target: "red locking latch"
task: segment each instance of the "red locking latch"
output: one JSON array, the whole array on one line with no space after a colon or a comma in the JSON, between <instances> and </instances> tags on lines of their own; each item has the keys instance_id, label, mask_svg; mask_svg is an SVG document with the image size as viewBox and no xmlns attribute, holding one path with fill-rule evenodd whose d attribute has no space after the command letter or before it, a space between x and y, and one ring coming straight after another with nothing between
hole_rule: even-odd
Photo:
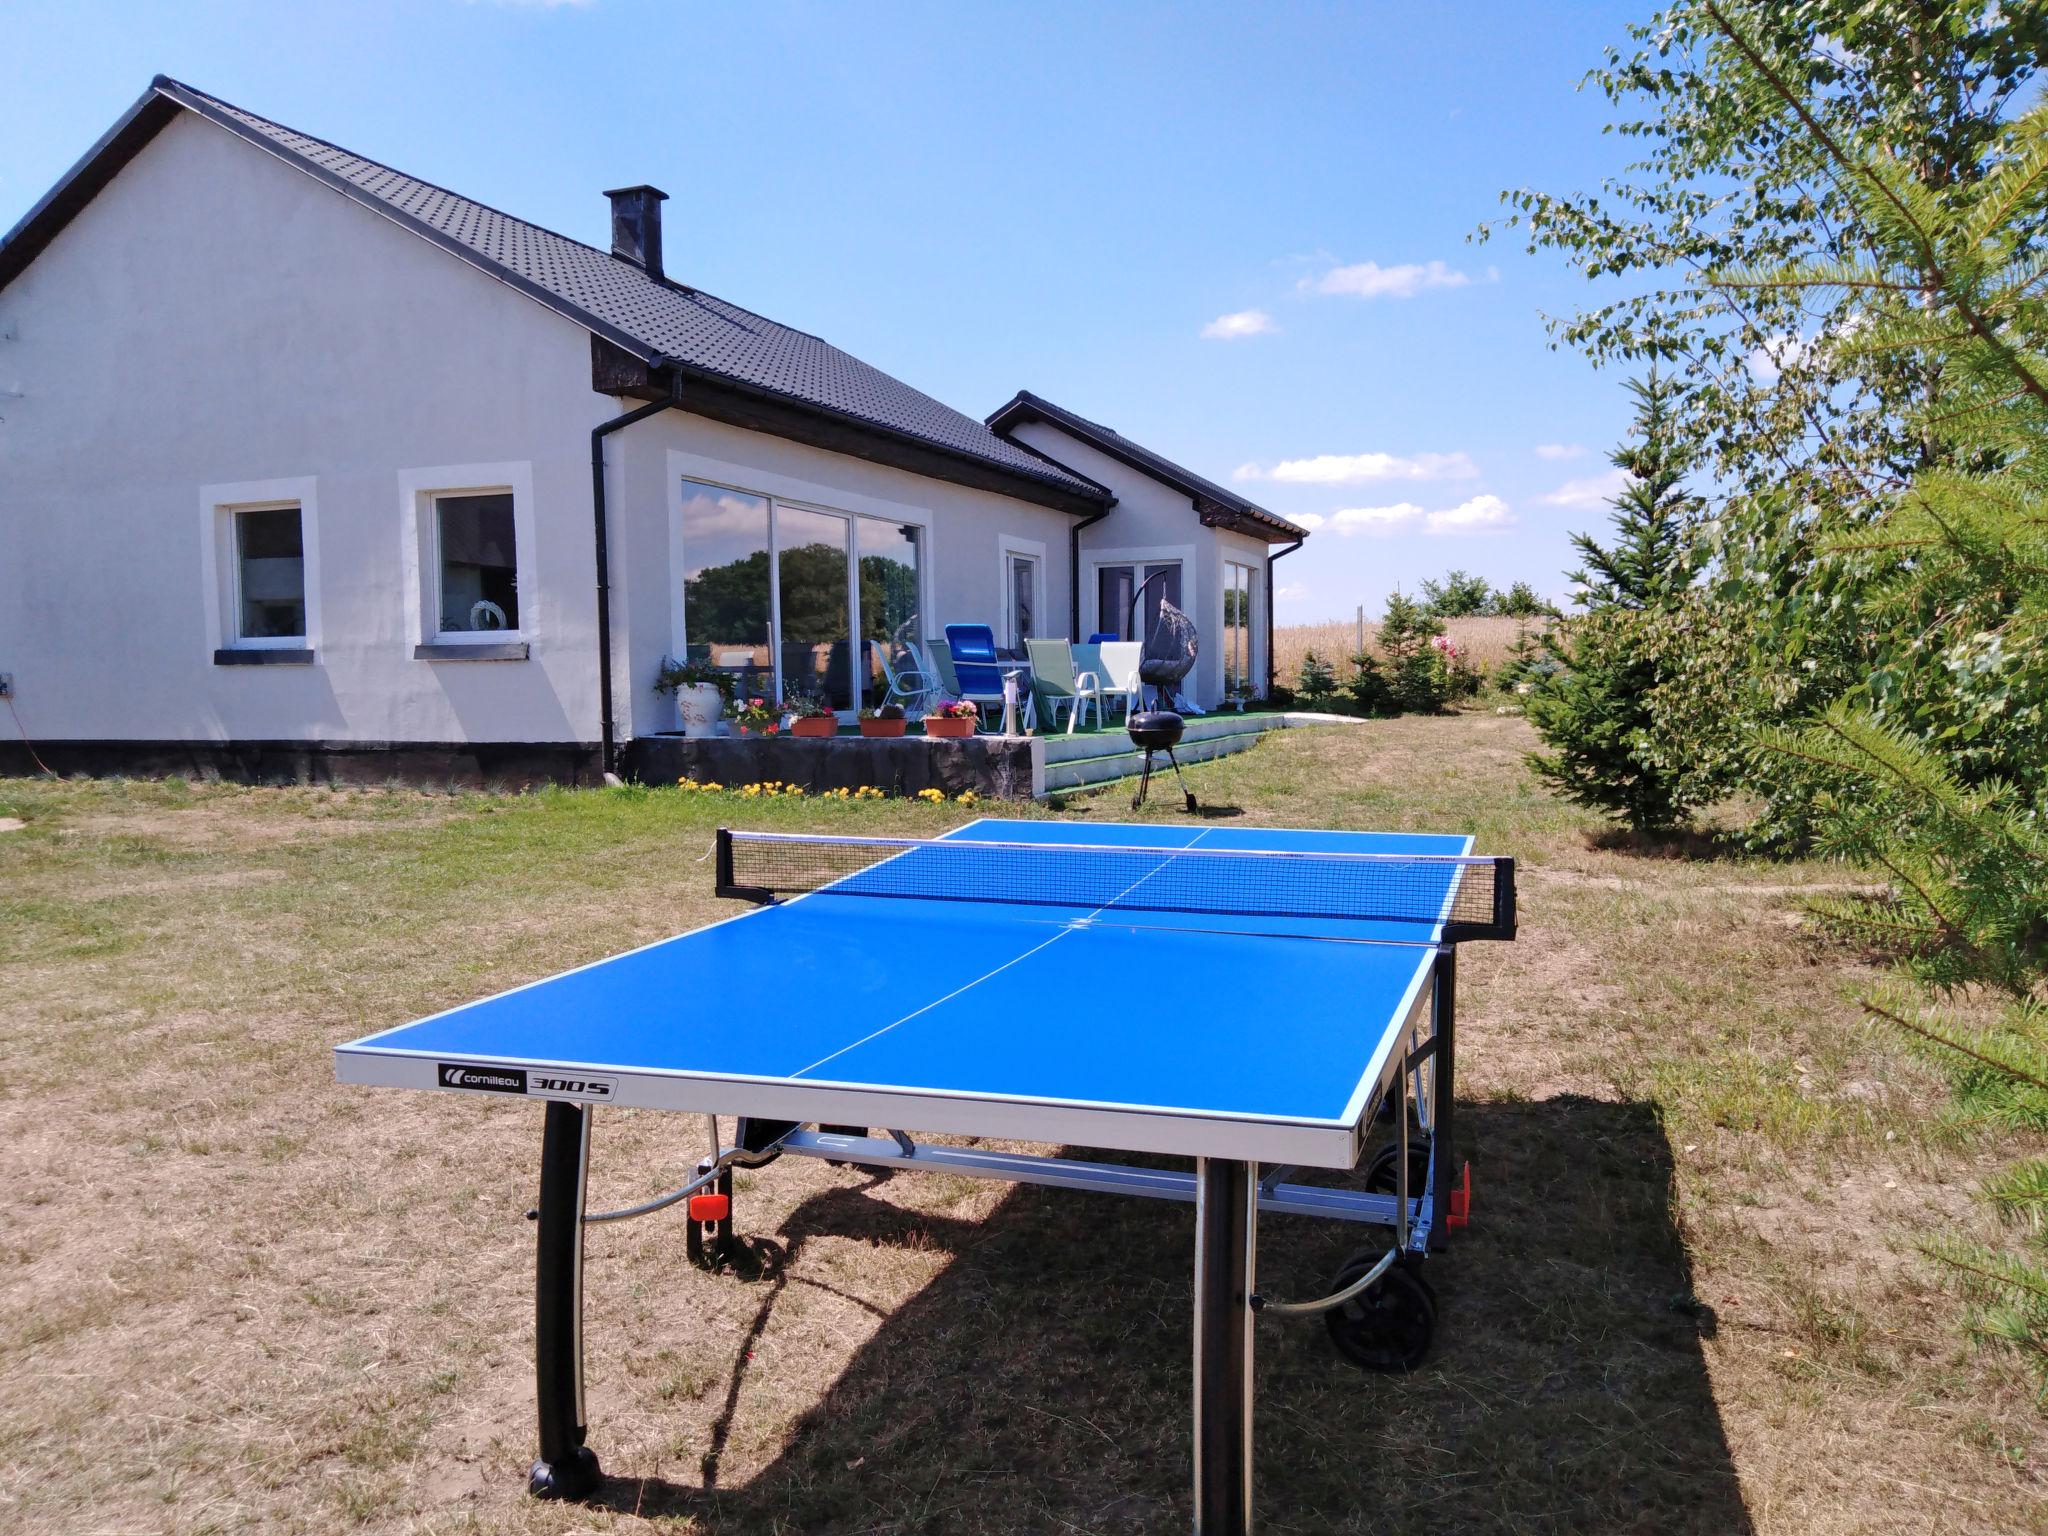
<instances>
[{"instance_id":1,"label":"red locking latch","mask_svg":"<svg viewBox=\"0 0 2048 1536\"><path fill-rule=\"evenodd\" d=\"M721 1222L729 1218L731 1203L729 1196L719 1193L700 1193L690 1197L688 1204L688 1216L693 1221L706 1223Z\"/></svg>"},{"instance_id":2,"label":"red locking latch","mask_svg":"<svg viewBox=\"0 0 2048 1536\"><path fill-rule=\"evenodd\" d=\"M1469 1224L1471 1201L1471 1171L1469 1161L1463 1165L1459 1183L1449 1191L1449 1202L1445 1222L1448 1228L1466 1228Z\"/></svg>"}]
</instances>

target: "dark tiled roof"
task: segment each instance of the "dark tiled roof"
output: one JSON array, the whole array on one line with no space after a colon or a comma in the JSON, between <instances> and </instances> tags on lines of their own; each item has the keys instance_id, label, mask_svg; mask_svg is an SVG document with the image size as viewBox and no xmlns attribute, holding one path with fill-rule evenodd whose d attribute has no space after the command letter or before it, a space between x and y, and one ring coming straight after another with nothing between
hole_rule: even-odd
<instances>
[{"instance_id":1,"label":"dark tiled roof","mask_svg":"<svg viewBox=\"0 0 2048 1536\"><path fill-rule=\"evenodd\" d=\"M515 287L653 365L675 364L958 455L1072 495L1103 501L1101 489L998 435L987 427L819 339L682 284L657 280L628 262L254 114L160 75L138 107L0 245L0 285L16 270L6 247L22 243L21 265L55 232L30 227L53 208L60 222L113 173L110 168L94 175L94 160L161 98L200 114ZM62 197L74 180L84 180L83 196Z\"/></svg>"},{"instance_id":2,"label":"dark tiled roof","mask_svg":"<svg viewBox=\"0 0 2048 1536\"><path fill-rule=\"evenodd\" d=\"M1209 502L1222 511L1267 527L1287 538L1306 538L1309 531L1130 440L1112 428L1080 416L1030 392L1021 391L987 419L991 429L1004 434L1016 423L1032 419L1045 420L1135 469L1190 496L1198 503Z\"/></svg>"}]
</instances>

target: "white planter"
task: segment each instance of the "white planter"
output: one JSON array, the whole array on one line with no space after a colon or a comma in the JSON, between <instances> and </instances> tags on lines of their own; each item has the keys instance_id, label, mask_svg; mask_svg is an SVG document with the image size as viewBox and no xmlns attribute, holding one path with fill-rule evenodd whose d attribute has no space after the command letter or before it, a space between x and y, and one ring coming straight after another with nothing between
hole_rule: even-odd
<instances>
[{"instance_id":1,"label":"white planter","mask_svg":"<svg viewBox=\"0 0 2048 1536\"><path fill-rule=\"evenodd\" d=\"M718 688L709 684L698 684L678 689L676 697L685 738L698 739L716 737L723 712L723 698Z\"/></svg>"}]
</instances>

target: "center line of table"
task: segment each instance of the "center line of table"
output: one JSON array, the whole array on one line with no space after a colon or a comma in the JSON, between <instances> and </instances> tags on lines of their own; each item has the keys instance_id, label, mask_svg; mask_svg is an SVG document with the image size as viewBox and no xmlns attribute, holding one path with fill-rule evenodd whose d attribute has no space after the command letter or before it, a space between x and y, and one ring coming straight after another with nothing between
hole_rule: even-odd
<instances>
[{"instance_id":1,"label":"center line of table","mask_svg":"<svg viewBox=\"0 0 2048 1536\"><path fill-rule=\"evenodd\" d=\"M1158 873L1173 856L1194 846L1210 829L1205 828L1189 843L1178 849L1161 850L1166 856L1160 863L1111 899L1085 916L1064 926L1049 938L978 977L894 1021L792 1073L791 1077L801 1077L980 985L1058 941L1076 928L1093 920Z\"/></svg>"}]
</instances>

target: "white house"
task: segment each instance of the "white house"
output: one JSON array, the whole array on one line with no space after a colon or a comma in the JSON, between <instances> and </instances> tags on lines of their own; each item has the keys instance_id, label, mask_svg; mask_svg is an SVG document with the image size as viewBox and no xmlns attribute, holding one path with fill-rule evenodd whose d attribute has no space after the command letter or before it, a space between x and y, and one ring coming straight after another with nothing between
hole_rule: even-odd
<instances>
[{"instance_id":1,"label":"white house","mask_svg":"<svg viewBox=\"0 0 2048 1536\"><path fill-rule=\"evenodd\" d=\"M976 422L833 347L665 275L658 190L614 190L610 252L569 240L161 77L0 243L0 673L39 756L61 769L171 770L269 777L591 778L635 737L675 728L674 704L651 687L663 657L688 655L739 671L761 689L802 686L849 710L880 688L880 652L954 622L988 622L1001 642L1124 629L1132 590L1153 572L1202 630L1198 700L1262 689L1268 672L1269 546L1298 542L1302 530L1029 393ZM0 742L0 767L26 765L25 748Z\"/></svg>"}]
</instances>

